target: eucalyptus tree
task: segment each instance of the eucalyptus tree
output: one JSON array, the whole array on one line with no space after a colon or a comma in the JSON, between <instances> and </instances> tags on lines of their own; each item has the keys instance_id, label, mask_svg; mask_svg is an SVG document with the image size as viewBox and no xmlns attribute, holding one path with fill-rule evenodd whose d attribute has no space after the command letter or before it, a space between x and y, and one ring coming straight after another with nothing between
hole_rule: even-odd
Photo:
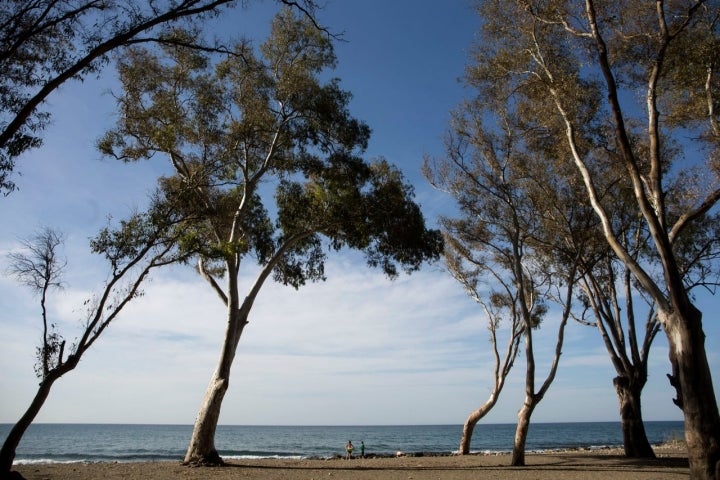
<instances>
[{"instance_id":1,"label":"eucalyptus tree","mask_svg":"<svg viewBox=\"0 0 720 480\"><path fill-rule=\"evenodd\" d=\"M464 216L460 218L440 217L445 242L444 260L448 272L482 309L487 320L493 361L493 384L488 398L468 415L464 423L458 451L462 456L470 453L473 434L477 425L494 407L498 401L517 356L525 325L519 305L511 259L512 253L502 250L506 255L493 251L505 241L509 233L488 220L498 211L491 211L489 204L486 212L480 204L479 197L498 204L494 196L482 194L479 186L487 182L480 172L484 169L483 161L473 158L467 162L466 157L471 139L452 130L444 137L448 156L440 159L426 157L423 167L423 174L433 186L456 199ZM499 347L503 332L507 332L502 357ZM455 126L464 122L461 113L455 112Z\"/></svg>"},{"instance_id":2,"label":"eucalyptus tree","mask_svg":"<svg viewBox=\"0 0 720 480\"><path fill-rule=\"evenodd\" d=\"M653 301L633 277L631 271L615 255L600 234L598 223L595 230L599 234L588 245L583 256L582 275L580 283L581 299L592 316L592 320L585 318L576 318L579 322L597 328L617 375L612 382L617 394L625 455L629 457L655 458L655 454L647 438L643 419L641 395L648 378L648 362L651 346L660 330L660 326ZM601 180L603 194L602 203L613 209L613 229L618 239L638 262L647 261L646 255L649 236L644 223L638 218L632 205L631 185L623 175L613 176L616 169L606 170Z\"/></svg>"},{"instance_id":3,"label":"eucalyptus tree","mask_svg":"<svg viewBox=\"0 0 720 480\"><path fill-rule=\"evenodd\" d=\"M629 270L618 264L616 257L612 253L597 260L597 264L586 271L581 282L582 298L593 314L594 320L586 323L598 329L617 375L612 381L618 396L621 425L625 455L629 457L639 457L654 458L655 455L646 435L642 413L641 395L648 378L648 359L652 343L660 329L654 306L643 291L638 288ZM644 313L644 330L638 329L637 315ZM637 302L644 308L644 312L638 309Z\"/></svg>"},{"instance_id":4,"label":"eucalyptus tree","mask_svg":"<svg viewBox=\"0 0 720 480\"><path fill-rule=\"evenodd\" d=\"M481 96L505 96L516 111L535 123L537 133L564 144L567 156L582 177L586 196L599 220L605 240L656 305L658 320L666 333L670 347L671 381L677 392L676 402L683 412L692 479L716 479L720 452L720 417L705 348L702 317L689 292L682 250L697 225L716 215L720 197L718 105L720 43L718 37L720 6L717 2L695 0L642 2L586 0L582 2L517 0L510 2L492 0L478 3L482 24L475 63L471 69L472 83ZM635 208L650 234L649 262L638 262L617 237L612 224L612 211L602 204L596 183L603 170L589 167L608 152L619 162L606 164L607 169L620 166L631 183ZM713 269L713 263L705 263L705 271ZM693 177L693 182L678 181L684 177Z\"/></svg>"},{"instance_id":5,"label":"eucalyptus tree","mask_svg":"<svg viewBox=\"0 0 720 480\"><path fill-rule=\"evenodd\" d=\"M553 217L548 213L551 205L572 201L571 196L563 196L562 178L552 181L544 157L528 155L526 135L521 119L503 115L503 105L492 99L477 99L460 107L455 113L446 145L446 156L439 160L425 162L425 173L431 183L455 197L460 213L460 218L443 217L441 221L446 241L446 264L453 275L491 314L491 337L495 359L495 384L489 400L470 415L464 426L460 452L468 453L474 424L495 404L517 353L518 343L523 338L526 364L524 401L519 411L512 458L512 465L524 465L526 441L533 412L551 386L558 368L567 323L572 309L574 288L581 256L577 251L555 246L556 228L548 228ZM538 388L533 333L546 316L551 302L559 305L561 310L554 353L547 374ZM495 334L502 315L506 316L510 333L506 353L500 367ZM560 221L577 222L565 211L560 211ZM555 262L545 260L554 255Z\"/></svg>"},{"instance_id":6,"label":"eucalyptus tree","mask_svg":"<svg viewBox=\"0 0 720 480\"><path fill-rule=\"evenodd\" d=\"M621 425L626 456L634 457L655 457L647 438L642 417L641 394L647 380L648 357L652 343L660 328L653 302L634 279L628 269L616 257L602 236L601 227L588 200L584 200L582 180L572 165L562 161L566 153L563 145L543 135L537 136L533 127L529 124L531 150L546 157L550 162L548 176L538 187L541 193L536 198L549 200L536 203L539 209L538 215L545 219L542 231L548 244L546 262L555 263L554 251L558 246L575 251L580 255L579 268L578 296L585 308L571 315L581 323L597 327L617 375L612 381L619 399ZM589 168L597 168L596 186L603 196L599 199L613 214L613 228L617 237L639 262L646 258L647 230L636 215L632 199L632 186L622 171L607 168L608 162L617 161L599 154L597 160ZM645 314L644 333L636 327L636 316ZM562 200L555 193L563 183L569 189ZM556 221L573 217L575 221ZM587 320L589 312L595 320ZM700 245L704 244L697 236Z\"/></svg>"},{"instance_id":7,"label":"eucalyptus tree","mask_svg":"<svg viewBox=\"0 0 720 480\"><path fill-rule=\"evenodd\" d=\"M555 222L545 225L543 231L556 232L552 242L575 250L580 254L578 296L585 308L579 313L573 312L573 317L581 323L597 328L617 375L613 380L618 399L625 454L630 457L655 457L646 434L642 416L641 395L648 378L648 360L651 346L660 328L653 302L633 278L631 273L614 254L602 236L599 224L588 201L583 201L582 183L576 171L569 169L570 165L555 165L552 174L565 177L566 181L575 186L565 205L552 195L555 185L548 185L547 198L554 199L545 205L548 209L541 215L548 218L562 218L569 215L583 214L585 223ZM593 168L603 168L603 174L598 176L597 184L603 193L601 201L613 211L613 228L618 238L639 262L646 253L647 231L632 207L630 185L626 177L598 162ZM638 317L645 315L644 330L637 324ZM560 154L564 148L553 146L554 154ZM547 153L547 146L542 149ZM547 260L553 262L552 256Z\"/></svg>"},{"instance_id":8,"label":"eucalyptus tree","mask_svg":"<svg viewBox=\"0 0 720 480\"><path fill-rule=\"evenodd\" d=\"M457 220L443 219L445 244L444 259L447 270L484 312L487 322L493 361L493 383L488 399L469 414L464 423L458 451L461 456L470 453L473 434L476 426L494 407L499 399L507 378L515 362L524 329L521 313L511 296L514 291L510 278L502 274L501 269L493 267L485 248L482 234L477 236L473 234L474 225L462 224ZM447 168L448 164L431 166L429 159L424 166L426 177L438 188L452 195L454 191L450 185L456 183ZM485 282L492 278L497 288L487 291ZM499 345L504 335L505 345L501 356Z\"/></svg>"},{"instance_id":9,"label":"eucalyptus tree","mask_svg":"<svg viewBox=\"0 0 720 480\"><path fill-rule=\"evenodd\" d=\"M41 110L42 105L54 91L71 79L82 79L98 73L107 63L110 52L135 44L147 42L171 43L179 41L173 34L173 29L181 25L199 30L203 21L238 3L236 0L166 0L149 2L140 0L5 0L0 3L0 191L8 193L16 188L10 176L14 169L16 160L23 152L42 144L41 132L50 121L50 114ZM311 0L277 0L280 4L293 5L310 16L316 8ZM194 38L191 43L198 48L225 50L221 44L206 44Z\"/></svg>"},{"instance_id":10,"label":"eucalyptus tree","mask_svg":"<svg viewBox=\"0 0 720 480\"><path fill-rule=\"evenodd\" d=\"M231 365L258 293L268 278L296 288L309 281L324 280L325 246L334 251L347 247L364 251L369 265L379 267L390 277L418 269L424 261L439 257L443 242L439 232L427 229L418 205L413 200L413 191L397 169L384 160L368 162L360 157L370 135L368 126L349 115L350 94L340 88L339 79L322 80L336 61L331 40L307 18L285 8L273 21L269 38L256 50L247 41L236 46L234 54L215 62L208 56L184 48L167 47L160 53L142 49L129 49L118 66L124 93L119 97L120 117L117 127L99 142L104 152L129 161L159 156L168 159L174 173L160 181L163 190L181 210L193 213L193 220L182 225L186 234L180 246L197 252L197 271L227 308L225 334L218 363L202 402L185 459L185 464L222 464L214 442L221 405L230 380ZM255 277L245 294L241 295L240 273Z\"/></svg>"},{"instance_id":11,"label":"eucalyptus tree","mask_svg":"<svg viewBox=\"0 0 720 480\"><path fill-rule=\"evenodd\" d=\"M651 345L661 329L654 300L645 292L628 267L621 262L602 238L598 237L586 247L582 263L581 298L595 319L578 318L579 322L597 327L617 375L613 380L618 399L625 454L630 457L654 457L655 455L646 435L642 413L641 395L648 378L648 362ZM647 244L651 241L647 227L632 207L632 188L625 175L614 176L618 170L605 168L602 175L596 175L596 184L603 193L600 201L613 212L613 230L617 239L637 262L649 263ZM711 215L696 223L676 245L675 250L682 266L685 286L689 293L696 288L715 288L716 275L709 268L717 259L718 226L716 217ZM655 270L654 275L661 281L660 273ZM668 203L674 202L673 196L668 196ZM606 164L597 164L596 168L604 168Z\"/></svg>"},{"instance_id":12,"label":"eucalyptus tree","mask_svg":"<svg viewBox=\"0 0 720 480\"><path fill-rule=\"evenodd\" d=\"M493 361L493 383L487 399L468 415L464 423L458 450L459 455L466 455L470 453L473 434L476 426L494 407L499 399L507 378L516 360L524 325L515 304L507 301L507 296L498 291L492 291L486 296L484 291L485 285L481 282L483 270L480 266L470 266L476 261L473 254L448 234L445 238L445 261L448 271L464 288L470 297L481 306L486 318ZM506 291L510 287L501 280L497 283ZM504 338L505 344L501 357L500 343ZM468 238L463 242L467 245L475 242ZM487 272L491 277L494 272ZM505 326L506 319L509 325Z\"/></svg>"},{"instance_id":13,"label":"eucalyptus tree","mask_svg":"<svg viewBox=\"0 0 720 480\"><path fill-rule=\"evenodd\" d=\"M141 294L141 285L152 270L170 264L184 261L187 255L176 248L178 232L175 228L178 220L177 214L164 208L157 198L147 212L135 214L115 227L107 226L91 242L92 252L103 256L109 265L108 279L98 293L85 301L82 307L85 313L80 320L81 328L78 336L69 345L66 339L67 331L63 332L58 321L53 319L48 308L53 297L50 292L63 286L62 276L67 262L61 255L62 235L47 227L29 239L22 241L22 249L10 254L8 272L40 297L41 344L36 349L37 359L35 370L40 382L36 393L26 411L11 429L0 450L0 477L4 478L11 470L16 450L24 434L48 398L53 385L63 376L76 368L83 356L117 317L128 303Z\"/></svg>"}]
</instances>

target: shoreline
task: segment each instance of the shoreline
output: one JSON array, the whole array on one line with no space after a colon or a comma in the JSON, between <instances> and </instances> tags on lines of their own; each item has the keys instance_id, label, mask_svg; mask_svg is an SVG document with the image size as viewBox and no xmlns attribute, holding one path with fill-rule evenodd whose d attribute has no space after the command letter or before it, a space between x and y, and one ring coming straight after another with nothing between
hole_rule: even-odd
<instances>
[{"instance_id":1,"label":"shoreline","mask_svg":"<svg viewBox=\"0 0 720 480\"><path fill-rule=\"evenodd\" d=\"M139 463L178 462L180 457L150 457L148 458L109 458L97 459L81 458L64 460L46 459L16 459L14 466L54 464L110 464ZM599 446L586 446L559 448L535 449L526 449L526 455L585 454L610 455L623 456L623 447L618 445L611 446L601 445ZM345 455L337 453L326 456L314 456L292 455L283 456L235 455L220 455L228 463L248 461L280 461L287 460L302 461L307 460L316 461L345 460ZM411 452L403 452L399 451L393 454L389 453L368 453L362 458L358 455L353 455L353 460L368 459L417 458L450 457L461 457L456 451L450 452L425 451ZM675 455L684 455L686 447L682 442L674 441L651 445L657 456L659 457L669 452ZM477 450L471 452L466 456L496 456L511 455L512 450Z\"/></svg>"},{"instance_id":2,"label":"shoreline","mask_svg":"<svg viewBox=\"0 0 720 480\"><path fill-rule=\"evenodd\" d=\"M227 461L254 459L324 459L345 456L344 447L348 439L365 440L367 454L374 454L380 457L394 457L397 451L406 452L408 456L450 455L457 452L462 425L312 426L223 426L218 426L216 444L220 449L220 455ZM188 439L192 431L192 425L117 424L32 424L16 457L16 463L33 464L52 461L59 462L139 462L178 461L184 459ZM620 422L582 422L578 423L534 423L525 453L541 452L546 453L578 449L596 451L622 445ZM516 424L485 424L474 436L472 452L494 455L511 452ZM683 423L674 421L646 422L648 437L652 446L681 439Z\"/></svg>"},{"instance_id":3,"label":"shoreline","mask_svg":"<svg viewBox=\"0 0 720 480\"><path fill-rule=\"evenodd\" d=\"M14 465L14 469L28 480L57 480L130 479L174 480L180 478L187 480L228 480L240 478L247 480L317 480L321 479L376 480L393 480L399 478L415 480L476 480L480 474L483 479L534 480L606 480L610 478L622 480L674 480L688 477L687 453L681 445L662 445L655 448L657 459L635 459L623 457L622 449L583 450L578 449L541 453L527 453L525 467L510 467L511 454L507 453L480 453L465 455L408 455L396 457L340 459L231 459L222 467L185 467L178 461L139 462L43 463Z\"/></svg>"},{"instance_id":4,"label":"shoreline","mask_svg":"<svg viewBox=\"0 0 720 480\"><path fill-rule=\"evenodd\" d=\"M64 460L48 459L16 459L14 465L70 464L138 463L179 462L179 457L151 457L147 458L107 458L97 459L81 458ZM344 455L338 453L327 456L279 455L262 456L256 455L220 455L228 463L247 461L315 460L319 461L338 460L346 460ZM526 450L526 455L570 454L575 453L602 454L606 451L613 455L623 455L623 446L602 446L596 446L538 449ZM451 457L460 457L457 451L449 452L424 451L412 452L403 452L399 451L393 454L389 453L368 453L363 457L354 454L352 460L367 459L416 458ZM468 456L492 456L511 455L512 450L478 450L469 452ZM651 445L654 451L665 448L667 444ZM673 450L678 447L672 446ZM679 447L681 452L683 447Z\"/></svg>"}]
</instances>

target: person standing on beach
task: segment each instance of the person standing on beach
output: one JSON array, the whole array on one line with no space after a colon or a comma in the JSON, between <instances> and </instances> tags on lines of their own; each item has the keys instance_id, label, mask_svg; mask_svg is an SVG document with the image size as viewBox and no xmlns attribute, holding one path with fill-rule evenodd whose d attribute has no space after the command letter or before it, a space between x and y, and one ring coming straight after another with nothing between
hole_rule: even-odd
<instances>
[{"instance_id":1,"label":"person standing on beach","mask_svg":"<svg viewBox=\"0 0 720 480\"><path fill-rule=\"evenodd\" d=\"M346 445L346 453L347 451L346 458L348 460L352 458L352 453L354 449L354 447L351 441L349 439Z\"/></svg>"},{"instance_id":2,"label":"person standing on beach","mask_svg":"<svg viewBox=\"0 0 720 480\"><path fill-rule=\"evenodd\" d=\"M361 441L360 450L361 454L361 458L364 458L365 454L365 448L364 441Z\"/></svg>"}]
</instances>

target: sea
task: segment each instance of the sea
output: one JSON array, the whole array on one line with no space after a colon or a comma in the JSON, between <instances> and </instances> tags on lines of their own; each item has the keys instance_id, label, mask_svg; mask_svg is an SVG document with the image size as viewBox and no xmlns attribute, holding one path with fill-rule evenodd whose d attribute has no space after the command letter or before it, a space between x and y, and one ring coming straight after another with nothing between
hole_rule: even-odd
<instances>
[{"instance_id":1,"label":"sea","mask_svg":"<svg viewBox=\"0 0 720 480\"><path fill-rule=\"evenodd\" d=\"M457 452L462 430L462 425L364 426L241 426L219 425L217 431L215 444L224 459L293 458L330 458L343 454L346 441L351 440L359 453L360 442L364 441L366 454L387 456L402 452L408 454L450 454ZM15 464L85 462L182 461L192 432L191 425L94 424L31 424L16 452ZM526 452L538 452L565 449L599 449L623 445L620 424L616 422L591 422L587 423L533 423L530 427ZM510 452L512 448L515 424L480 424L476 426L470 451L477 453ZM683 438L683 421L645 422L649 441L653 444ZM12 425L0 423L0 438L5 439Z\"/></svg>"}]
</instances>

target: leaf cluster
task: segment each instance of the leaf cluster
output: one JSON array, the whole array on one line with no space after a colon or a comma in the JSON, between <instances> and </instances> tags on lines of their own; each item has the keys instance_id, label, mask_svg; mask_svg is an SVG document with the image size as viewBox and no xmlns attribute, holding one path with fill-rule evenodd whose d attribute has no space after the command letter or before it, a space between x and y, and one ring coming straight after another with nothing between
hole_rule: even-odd
<instances>
[{"instance_id":1,"label":"leaf cluster","mask_svg":"<svg viewBox=\"0 0 720 480\"><path fill-rule=\"evenodd\" d=\"M0 188L8 193L16 187L10 178L16 158L26 150L37 147L42 143L41 133L50 120L49 114L40 109L41 104L66 81L97 73L107 64L111 52L138 43L179 43L204 50L226 50L220 45L206 45L197 37L181 39L173 34L173 29L183 21L187 27L198 31L198 22L203 16L216 14L223 5L232 4L232 0L137 1L95 0L30 0L26 1L5 1L0 4L0 121ZM311 2L300 2L304 5L313 6Z\"/></svg>"},{"instance_id":2,"label":"leaf cluster","mask_svg":"<svg viewBox=\"0 0 720 480\"><path fill-rule=\"evenodd\" d=\"M203 275L216 276L236 272L244 258L251 255L260 265L271 265L276 280L297 288L306 282L324 279L325 241L335 250L346 247L365 251L369 265L379 267L390 276L396 276L400 267L412 272L425 260L437 258L442 247L440 232L428 230L410 187L397 169L384 161L368 163L358 155L366 148L371 129L349 113L350 93L341 89L339 79L321 80L325 70L333 67L336 61L331 40L308 19L284 8L273 21L270 38L257 49L247 41L234 46L234 54L219 58L171 44L159 50L132 48L120 59L118 68L124 91L117 98L121 113L118 124L98 142L101 152L129 162L161 156L169 160L175 173L159 180L164 203L178 217L179 251L200 256Z\"/></svg>"},{"instance_id":3,"label":"leaf cluster","mask_svg":"<svg viewBox=\"0 0 720 480\"><path fill-rule=\"evenodd\" d=\"M109 225L101 230L90 242L91 251L104 257L109 262L112 276L120 276L144 258L152 256L153 251L161 254L153 259L155 266L185 261L194 252L174 248L185 234L182 230L182 221L186 219L183 212L178 212L168 207L167 199L158 193L153 199L150 207L147 211L135 213L128 218L120 221L118 225Z\"/></svg>"},{"instance_id":4,"label":"leaf cluster","mask_svg":"<svg viewBox=\"0 0 720 480\"><path fill-rule=\"evenodd\" d=\"M588 218L590 190L595 210L601 209L607 221L602 230L592 227L599 235L613 237L617 248L627 248L624 259L644 265L646 271L636 273L661 285L663 258L673 254L681 266L679 274L686 286L715 282L717 245L714 230L706 227L716 214L711 210L718 198L718 84L717 60L720 11L714 2L615 2L600 0L582 3L563 0L531 1L520 0L512 2L488 1L477 4L483 23L475 54L476 61L468 70L467 81L478 93L469 108L480 110L495 102L491 116L506 118L522 132L525 151L550 160L546 163L558 178L563 178L579 200L589 227L595 222ZM594 247L585 253L587 269L604 256L602 243L586 238ZM586 170L586 179L572 179L573 159Z\"/></svg>"}]
</instances>

